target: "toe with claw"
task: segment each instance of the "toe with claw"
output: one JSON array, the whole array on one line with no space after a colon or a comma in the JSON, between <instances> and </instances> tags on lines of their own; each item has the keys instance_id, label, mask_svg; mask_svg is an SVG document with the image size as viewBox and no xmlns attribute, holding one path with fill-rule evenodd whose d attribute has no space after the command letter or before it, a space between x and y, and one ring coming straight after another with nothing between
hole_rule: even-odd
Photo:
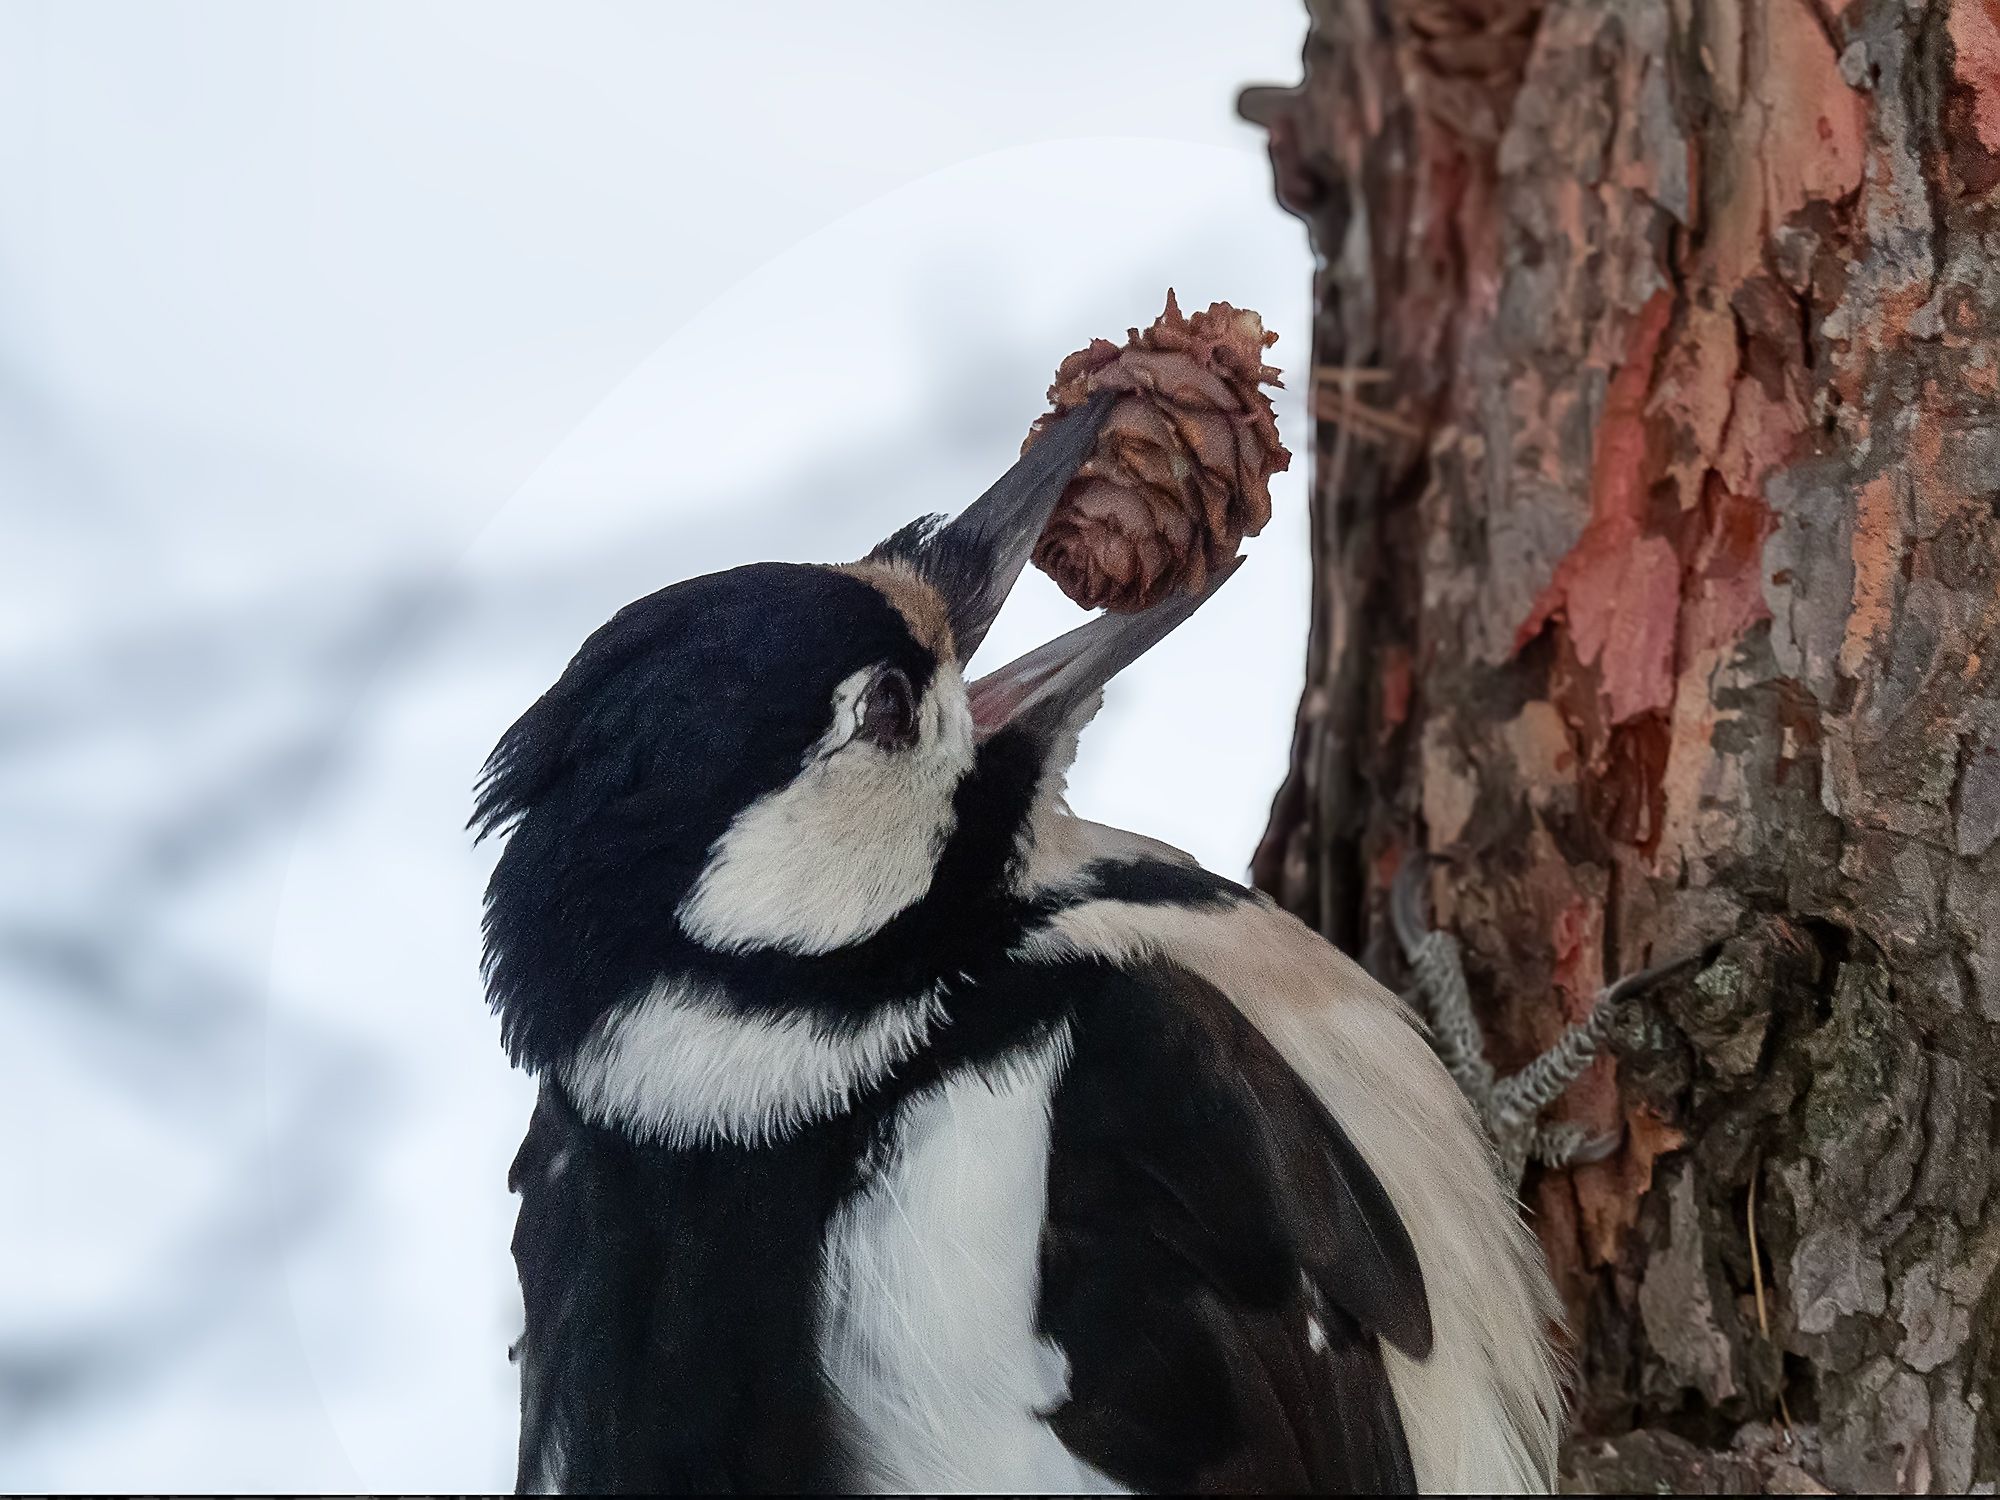
<instances>
[{"instance_id":1,"label":"toe with claw","mask_svg":"<svg viewBox=\"0 0 2000 1500\"><path fill-rule=\"evenodd\" d=\"M1622 1132L1596 1132L1569 1122L1544 1122L1541 1115L1595 1059L1625 1001L1700 962L1698 957L1685 957L1626 976L1597 994L1584 1018L1572 1024L1548 1049L1515 1074L1500 1079L1485 1056L1484 1039L1472 1007L1459 944L1451 934L1429 928L1422 895L1424 862L1421 856L1405 857L1391 891L1391 917L1398 943L1416 981L1406 998L1427 1022L1439 1057L1475 1109L1495 1146L1501 1170L1510 1187L1518 1188L1530 1159L1554 1168L1607 1159L1622 1146Z\"/></svg>"}]
</instances>

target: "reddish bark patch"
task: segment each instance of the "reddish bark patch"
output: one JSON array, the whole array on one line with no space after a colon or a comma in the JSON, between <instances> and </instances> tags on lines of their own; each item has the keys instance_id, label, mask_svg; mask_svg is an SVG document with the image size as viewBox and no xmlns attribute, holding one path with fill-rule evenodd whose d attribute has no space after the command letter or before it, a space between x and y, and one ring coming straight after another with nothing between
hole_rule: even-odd
<instances>
[{"instance_id":1,"label":"reddish bark patch","mask_svg":"<svg viewBox=\"0 0 2000 1500\"><path fill-rule=\"evenodd\" d=\"M1566 1021L1582 1020L1589 1012L1591 1000L1601 982L1602 909L1594 903L1579 895L1566 904L1557 914L1551 935L1555 962L1553 979L1562 993Z\"/></svg>"},{"instance_id":2,"label":"reddish bark patch","mask_svg":"<svg viewBox=\"0 0 2000 1500\"><path fill-rule=\"evenodd\" d=\"M1579 1220L1579 1237L1589 1265L1606 1266L1617 1264L1623 1239L1637 1223L1640 1202L1651 1187L1657 1159L1685 1144L1685 1134L1648 1106L1639 1105L1626 1114L1626 1150L1606 1162L1579 1167L1574 1174Z\"/></svg>"},{"instance_id":3,"label":"reddish bark patch","mask_svg":"<svg viewBox=\"0 0 2000 1500\"><path fill-rule=\"evenodd\" d=\"M1393 645L1383 653L1379 663L1380 685L1380 727L1382 739L1386 741L1407 721L1413 686L1412 660L1409 650L1401 645Z\"/></svg>"},{"instance_id":4,"label":"reddish bark patch","mask_svg":"<svg viewBox=\"0 0 2000 1500\"><path fill-rule=\"evenodd\" d=\"M1375 852L1370 862L1369 871L1372 888L1378 891L1386 892L1390 890L1406 855L1406 847L1400 840L1390 839L1381 845Z\"/></svg>"},{"instance_id":5,"label":"reddish bark patch","mask_svg":"<svg viewBox=\"0 0 2000 1500\"><path fill-rule=\"evenodd\" d=\"M1892 624L1896 584L1902 561L1902 533L1893 476L1884 473L1864 485L1857 494L1851 550L1853 569L1851 605L1839 654L1840 669L1850 677L1859 676L1876 641L1884 639Z\"/></svg>"},{"instance_id":6,"label":"reddish bark patch","mask_svg":"<svg viewBox=\"0 0 2000 1500\"><path fill-rule=\"evenodd\" d=\"M1533 1185L1532 1221L1549 1263L1550 1270L1573 1330L1585 1326L1587 1305L1595 1284L1592 1273L1584 1267L1578 1249L1581 1243L1581 1225L1573 1180L1563 1175L1543 1174Z\"/></svg>"},{"instance_id":7,"label":"reddish bark patch","mask_svg":"<svg viewBox=\"0 0 2000 1500\"><path fill-rule=\"evenodd\" d=\"M1712 472L1704 489L1700 528L1695 532L1689 563L1691 602L1686 613L1684 648L1689 655L1729 644L1770 616L1762 573L1763 545L1776 528L1777 519L1759 496L1734 493Z\"/></svg>"},{"instance_id":8,"label":"reddish bark patch","mask_svg":"<svg viewBox=\"0 0 2000 1500\"><path fill-rule=\"evenodd\" d=\"M1671 292L1656 292L1641 309L1628 335L1625 358L1611 379L1597 433L1591 480L1592 515L1575 547L1564 558L1515 637L1517 652L1559 614L1567 623L1581 661L1596 668L1612 724L1672 703L1673 653L1680 599L1680 562L1672 543L1647 531L1650 484L1655 468L1645 410L1661 342L1675 306Z\"/></svg>"},{"instance_id":9,"label":"reddish bark patch","mask_svg":"<svg viewBox=\"0 0 2000 1500\"><path fill-rule=\"evenodd\" d=\"M2000 4L1992 0L1957 0L1949 13L1948 28L1954 51L1954 70L1957 81L1966 92L1969 121L1981 146L1989 153L2000 154Z\"/></svg>"},{"instance_id":10,"label":"reddish bark patch","mask_svg":"<svg viewBox=\"0 0 2000 1500\"><path fill-rule=\"evenodd\" d=\"M1667 717L1660 713L1647 713L1615 727L1610 734L1602 772L1588 784L1591 818L1613 838L1653 855L1664 827L1666 791L1665 775L1671 744L1671 728Z\"/></svg>"},{"instance_id":11,"label":"reddish bark patch","mask_svg":"<svg viewBox=\"0 0 2000 1500\"><path fill-rule=\"evenodd\" d=\"M1760 82L1766 105L1766 123L1760 155L1765 181L1764 232L1768 234L1812 201L1844 198L1861 186L1866 156L1867 108L1861 96L1842 77L1833 45L1810 0L1782 0L1764 7L1767 53Z\"/></svg>"}]
</instances>

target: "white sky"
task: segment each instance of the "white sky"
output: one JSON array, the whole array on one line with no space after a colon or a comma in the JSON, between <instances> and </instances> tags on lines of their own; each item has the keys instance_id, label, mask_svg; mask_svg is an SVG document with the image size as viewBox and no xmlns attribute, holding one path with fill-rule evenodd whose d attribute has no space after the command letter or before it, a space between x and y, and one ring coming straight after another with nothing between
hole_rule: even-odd
<instances>
[{"instance_id":1,"label":"white sky","mask_svg":"<svg viewBox=\"0 0 2000 1500\"><path fill-rule=\"evenodd\" d=\"M0 686L32 729L0 763L0 815L21 858L0 883L0 918L30 929L100 919L151 845L137 835L213 785L223 823L252 792L232 767L291 734L320 747L296 794L262 809L268 825L174 871L124 950L148 953L134 993L174 995L141 937L242 987L198 1050L160 998L161 1052L18 969L0 968L0 1131L43 1143L0 1243L0 1355L187 1309L170 1355L43 1400L0 1389L0 1488L471 1489L511 1483L513 1301L503 1172L525 1118L527 1089L507 1072L475 978L477 898L490 857L462 835L473 771L496 735L616 606L676 578L761 557L851 558L912 514L962 506L1009 463L1060 355L1157 314L1165 289L1260 308L1292 384L1280 422L1299 449L1311 269L1302 229L1273 207L1260 137L1231 112L1241 83L1295 78L1305 12L1298 0L704 5L100 4L0 4ZM1282 771L1306 633L1305 456L1273 486L1278 517L1229 591L1113 689L1073 783L1080 810L1174 841L1240 874ZM995 663L1072 625L1077 612L1033 574L981 657ZM388 599L401 610L332 678L314 646ZM203 1237L242 1203L245 1176L258 1186L227 1271Z\"/></svg>"}]
</instances>

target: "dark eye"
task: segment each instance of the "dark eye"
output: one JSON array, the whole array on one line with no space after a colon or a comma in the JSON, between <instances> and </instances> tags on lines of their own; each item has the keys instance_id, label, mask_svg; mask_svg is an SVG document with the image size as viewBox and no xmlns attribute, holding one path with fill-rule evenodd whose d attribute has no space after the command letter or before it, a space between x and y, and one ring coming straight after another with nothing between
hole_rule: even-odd
<instances>
[{"instance_id":1,"label":"dark eye","mask_svg":"<svg viewBox=\"0 0 2000 1500\"><path fill-rule=\"evenodd\" d=\"M878 673L868 687L863 698L858 732L861 737L887 749L903 749L913 745L917 738L915 695L906 674L893 667L887 667Z\"/></svg>"}]
</instances>

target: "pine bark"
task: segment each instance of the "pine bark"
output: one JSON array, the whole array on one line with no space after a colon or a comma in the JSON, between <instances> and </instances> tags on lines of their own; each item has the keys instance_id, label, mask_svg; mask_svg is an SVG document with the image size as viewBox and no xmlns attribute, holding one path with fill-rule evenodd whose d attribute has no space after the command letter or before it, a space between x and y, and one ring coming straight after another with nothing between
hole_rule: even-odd
<instances>
[{"instance_id":1,"label":"pine bark","mask_svg":"<svg viewBox=\"0 0 2000 1500\"><path fill-rule=\"evenodd\" d=\"M1548 1044L1606 981L1689 950L1711 954L1701 972L1636 1003L1558 1113L1624 1136L1612 1160L1561 1172L1532 1168L1522 1191L1568 1307L1578 1375L1567 1475L1577 1487L1957 1490L2000 1479L2000 310L2000 5L1970 0L1313 0L1302 85L1246 92L1243 112L1268 128L1279 200L1309 223L1316 249L1313 626L1292 766L1254 866L1258 883L1394 984L1406 982L1388 925L1387 888L1407 853L1426 851L1434 919L1460 937L1495 1062L1506 1071Z\"/></svg>"}]
</instances>

